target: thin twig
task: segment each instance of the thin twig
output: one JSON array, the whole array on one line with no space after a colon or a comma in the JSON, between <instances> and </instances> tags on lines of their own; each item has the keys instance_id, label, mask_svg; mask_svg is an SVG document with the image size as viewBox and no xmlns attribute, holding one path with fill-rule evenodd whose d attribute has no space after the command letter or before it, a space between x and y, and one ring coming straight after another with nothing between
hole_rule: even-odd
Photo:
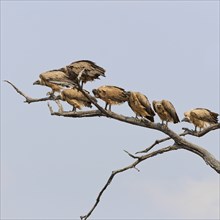
<instances>
[{"instance_id":1,"label":"thin twig","mask_svg":"<svg viewBox=\"0 0 220 220\"><path fill-rule=\"evenodd\" d=\"M131 157L134 159L139 159L141 157L135 156L127 151L125 149L124 152L125 152Z\"/></svg>"},{"instance_id":2,"label":"thin twig","mask_svg":"<svg viewBox=\"0 0 220 220\"><path fill-rule=\"evenodd\" d=\"M16 91L18 93L25 98L25 101L23 102L30 104L30 103L39 102L51 100L58 100L59 98L51 96L43 98L32 98L27 95L17 88L14 84L7 80L5 80L3 81L11 85Z\"/></svg>"},{"instance_id":3,"label":"thin twig","mask_svg":"<svg viewBox=\"0 0 220 220\"><path fill-rule=\"evenodd\" d=\"M49 103L49 101L47 104L49 108L51 116L52 115L53 115L54 112L53 111L52 107Z\"/></svg>"},{"instance_id":4,"label":"thin twig","mask_svg":"<svg viewBox=\"0 0 220 220\"><path fill-rule=\"evenodd\" d=\"M203 136L209 132L220 128L220 123L217 124L214 124L209 126L209 127L206 128L201 131L197 132L198 131L191 130L187 128L182 128L182 130L184 130L185 135L188 135L186 134L194 136L199 137Z\"/></svg>"},{"instance_id":5,"label":"thin twig","mask_svg":"<svg viewBox=\"0 0 220 220\"><path fill-rule=\"evenodd\" d=\"M64 111L63 108L63 107L59 100L55 100L56 103L58 107L58 112L61 113Z\"/></svg>"},{"instance_id":6,"label":"thin twig","mask_svg":"<svg viewBox=\"0 0 220 220\"><path fill-rule=\"evenodd\" d=\"M213 130L215 130L220 128L220 123L216 124L215 124L208 127L199 132L193 131L195 130L191 130L187 128L183 128L181 129L185 131L184 132L179 134L179 136L183 136L190 135L198 137L202 137L203 136L209 132ZM143 153L147 153L148 152L155 146L161 143L172 139L171 137L167 137L165 138L156 140L152 145L141 151L136 152L135 154Z\"/></svg>"}]
</instances>

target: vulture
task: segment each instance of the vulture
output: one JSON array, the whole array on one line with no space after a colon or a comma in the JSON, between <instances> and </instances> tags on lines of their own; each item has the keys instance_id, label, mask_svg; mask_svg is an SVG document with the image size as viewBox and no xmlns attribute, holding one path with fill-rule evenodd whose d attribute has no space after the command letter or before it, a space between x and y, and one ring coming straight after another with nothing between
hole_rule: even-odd
<instances>
[{"instance_id":1,"label":"vulture","mask_svg":"<svg viewBox=\"0 0 220 220\"><path fill-rule=\"evenodd\" d=\"M129 96L128 101L128 103L131 108L136 115L136 119L139 116L144 117L153 122L154 122L154 118L155 114L147 97L139 92L134 92L131 91L127 92L128 96Z\"/></svg>"},{"instance_id":2,"label":"vulture","mask_svg":"<svg viewBox=\"0 0 220 220\"><path fill-rule=\"evenodd\" d=\"M126 91L122 88L116 86L104 85L106 86L102 86L96 89L93 89L92 91L95 97L101 99L106 103L105 108L106 111L109 104L109 109L111 112L111 105L115 105L123 103L127 101L128 97Z\"/></svg>"},{"instance_id":3,"label":"vulture","mask_svg":"<svg viewBox=\"0 0 220 220\"><path fill-rule=\"evenodd\" d=\"M70 89L64 89L58 97L62 100L67 102L68 103L73 106L73 110L71 111L76 111L76 109L82 109L82 107L92 107L92 103L81 91L76 88L72 88ZM91 95L90 96L88 91L84 90L84 92L86 92L93 101L97 102L97 100L93 97Z\"/></svg>"},{"instance_id":4,"label":"vulture","mask_svg":"<svg viewBox=\"0 0 220 220\"><path fill-rule=\"evenodd\" d=\"M78 86L80 81L81 81L81 89L84 83L88 82L86 81L92 81L95 79L99 79L99 76L105 76L105 70L101 67L97 66L94 62L87 60L82 60L74 62L67 66L59 69L53 70L48 71L40 74L38 78L41 78L33 83L35 85L42 85L50 87L53 91L48 93L50 95L54 95L55 92L60 92L61 88L64 87L76 87Z\"/></svg>"},{"instance_id":5,"label":"vulture","mask_svg":"<svg viewBox=\"0 0 220 220\"><path fill-rule=\"evenodd\" d=\"M88 60L80 60L78 61L72 62L72 63L64 68L66 71L71 77L73 79L76 81L81 82L81 89L83 86L83 84L89 81L92 81L99 78L101 76L105 77L105 69L97 65L93 62Z\"/></svg>"},{"instance_id":6,"label":"vulture","mask_svg":"<svg viewBox=\"0 0 220 220\"><path fill-rule=\"evenodd\" d=\"M170 101L166 100L161 100L163 101L153 101L153 106L154 110L158 115L162 121L162 125L165 120L166 122L166 127L168 124L168 122L173 122L174 124L180 122L179 118L173 105Z\"/></svg>"},{"instance_id":7,"label":"vulture","mask_svg":"<svg viewBox=\"0 0 220 220\"><path fill-rule=\"evenodd\" d=\"M213 124L217 124L218 122L218 118L219 114L211 111L205 108L196 108L194 109L193 109L184 113L184 117L185 116L182 120L182 121L192 123L195 125L195 131L197 131L197 127L199 127L201 132L202 128L205 128Z\"/></svg>"},{"instance_id":8,"label":"vulture","mask_svg":"<svg viewBox=\"0 0 220 220\"><path fill-rule=\"evenodd\" d=\"M64 86L75 85L76 85L76 82L75 82L61 69L57 70L53 70L41 73L39 76L40 79L34 82L33 85L41 85L49 87L53 90L52 91L47 93L47 94L52 96L56 92L60 92L60 91Z\"/></svg>"}]
</instances>

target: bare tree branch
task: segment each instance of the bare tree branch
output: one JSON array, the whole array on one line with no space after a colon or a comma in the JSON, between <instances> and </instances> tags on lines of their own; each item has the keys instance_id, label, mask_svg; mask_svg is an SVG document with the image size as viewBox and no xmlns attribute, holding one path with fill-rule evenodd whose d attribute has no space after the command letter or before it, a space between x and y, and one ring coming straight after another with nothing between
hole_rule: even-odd
<instances>
[{"instance_id":1,"label":"bare tree branch","mask_svg":"<svg viewBox=\"0 0 220 220\"><path fill-rule=\"evenodd\" d=\"M86 111L72 112L67 112L63 111L62 106L58 101L58 97L49 97L38 99L34 99L26 95L22 92L10 82L6 81L8 83L21 95L25 98L27 103L37 102L51 100L56 101L59 111L55 113L52 108L48 103L49 110L51 115L59 116L76 118L91 117L105 117L114 119L123 122L130 124L147 128L157 130L167 135L168 137L155 141L151 146L142 151L136 152L138 153L148 153L143 155L141 156L136 156L126 151L125 152L132 158L136 161L128 166L118 170L113 171L106 183L102 189L99 193L95 203L89 212L85 215L80 217L82 220L86 220L92 213L97 206L104 192L111 183L115 175L119 173L123 172L129 169L134 168L139 171L136 167L139 163L147 159L163 153L171 151L180 149L184 149L191 152L196 154L202 158L206 163L218 173L220 173L220 162L210 153L205 149L186 140L181 137L183 136L190 135L200 137L208 133L209 132L220 128L220 123L211 126L205 129L200 132L196 132L183 127L184 133L178 134L171 130L165 125L158 123L154 123L144 119L138 119L133 117L129 117L115 113L111 111L106 110L103 108L90 98L90 96L86 93L79 87L81 91L99 110ZM152 149L156 145L172 139L174 141L174 145L157 150L150 153L147 152Z\"/></svg>"},{"instance_id":2,"label":"bare tree branch","mask_svg":"<svg viewBox=\"0 0 220 220\"><path fill-rule=\"evenodd\" d=\"M139 126L160 131L168 136L168 138L173 139L176 145L180 146L186 150L190 151L202 157L205 162L217 172L220 173L220 162L211 155L207 150L188 141L187 141L166 126L159 123L154 123L147 120L134 118L135 117L129 117L122 115L117 114L111 111L107 111L100 106L95 102L82 90L81 90L86 97L91 100L91 101L99 110L94 111L66 112L55 112L51 111L51 115L61 116L68 117L93 117L97 116L101 117L102 116L120 121L138 126ZM196 136L201 136L207 133L212 130L220 128L220 123L209 127L198 133L193 132L189 130L185 130L182 136L188 134ZM38 101L41 100L45 101L45 98L41 99L33 99L27 96L11 83L9 81L5 81L14 87L15 90L21 95L25 97L28 102L32 102L34 100ZM162 141L170 140L166 138ZM46 98L46 100L51 100L50 98ZM52 108L49 109L52 110Z\"/></svg>"},{"instance_id":3,"label":"bare tree branch","mask_svg":"<svg viewBox=\"0 0 220 220\"><path fill-rule=\"evenodd\" d=\"M92 208L91 209L86 215L82 216L80 216L81 220L86 220L93 212L99 203L102 196L105 191L111 183L113 179L115 176L116 175L129 169L136 168L137 165L143 161L147 159L155 156L159 154L163 154L163 153L171 151L180 149L178 146L174 145L173 145L153 152L149 154L142 156L136 158L136 156L131 156L131 154L126 151L133 159L133 157L137 160L131 164L123 168L113 171L112 172L106 183L99 193L96 199L96 201Z\"/></svg>"},{"instance_id":4,"label":"bare tree branch","mask_svg":"<svg viewBox=\"0 0 220 220\"><path fill-rule=\"evenodd\" d=\"M18 93L26 99L24 102L29 104L35 102L39 102L51 100L58 100L58 98L56 97L48 96L50 97L40 98L36 99L38 98L32 98L28 96L16 87L14 84L7 80L5 80L3 81L11 85L16 91Z\"/></svg>"},{"instance_id":5,"label":"bare tree branch","mask_svg":"<svg viewBox=\"0 0 220 220\"><path fill-rule=\"evenodd\" d=\"M179 136L183 136L190 135L198 137L202 137L203 136L209 132L220 128L220 123L216 124L215 124L208 127L199 132L197 132L193 130L191 130L187 128L183 128L181 129L185 131L184 132L179 134ZM143 153L147 153L149 151L155 146L161 143L172 139L169 137L165 137L167 138L160 139L155 141L152 145L141 151L136 152L136 154Z\"/></svg>"},{"instance_id":6,"label":"bare tree branch","mask_svg":"<svg viewBox=\"0 0 220 220\"><path fill-rule=\"evenodd\" d=\"M214 124L206 128L199 132L197 132L193 130L191 130L187 128L181 128L186 132L184 132L186 136L187 134L190 135L194 136L199 137L203 136L209 132L220 128L220 123L217 124Z\"/></svg>"},{"instance_id":7,"label":"bare tree branch","mask_svg":"<svg viewBox=\"0 0 220 220\"><path fill-rule=\"evenodd\" d=\"M169 136L170 139L173 139L176 144L179 145L186 150L190 151L198 155L203 158L205 162L217 172L220 173L220 162L211 154L205 149L188 141L187 141L173 131L171 130L166 126L159 123L154 123L150 122L150 121L137 119L132 117L128 117L114 113L115 112L108 111L108 117L127 123L139 126L156 130L160 131ZM56 113L56 115L59 114L59 116L70 117L76 117L75 113L70 112L67 116L67 114L60 113ZM85 113L82 111L83 112L78 112L78 116L80 117L80 116L84 117ZM90 117L90 113L86 111L86 117ZM217 130L220 126L219 127L220 123L216 126L214 126ZM100 113L99 116L102 116L107 117L107 116ZM184 132L181 136L186 135ZM209 128L206 133L211 130ZM94 113L93 111L93 115L94 117ZM169 139L165 139L165 141L167 140Z\"/></svg>"}]
</instances>

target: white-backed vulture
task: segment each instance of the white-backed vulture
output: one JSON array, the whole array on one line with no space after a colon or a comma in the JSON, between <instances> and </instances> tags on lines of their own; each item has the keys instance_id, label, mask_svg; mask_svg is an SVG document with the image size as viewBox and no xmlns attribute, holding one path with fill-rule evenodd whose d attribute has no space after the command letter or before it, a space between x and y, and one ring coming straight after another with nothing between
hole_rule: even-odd
<instances>
[{"instance_id":1,"label":"white-backed vulture","mask_svg":"<svg viewBox=\"0 0 220 220\"><path fill-rule=\"evenodd\" d=\"M93 62L88 60L80 60L78 61L72 62L72 63L64 68L67 71L71 78L72 78L79 81L77 82L81 82L81 86L82 88L83 84L89 81L92 81L99 78L101 76L105 77L105 69L97 65Z\"/></svg>"},{"instance_id":2,"label":"white-backed vulture","mask_svg":"<svg viewBox=\"0 0 220 220\"><path fill-rule=\"evenodd\" d=\"M168 124L168 122L173 122L174 124L180 122L179 118L173 105L170 101L166 100L161 100L163 101L153 101L153 106L154 110L158 115L162 121L162 125L165 120L166 122L166 127Z\"/></svg>"},{"instance_id":3,"label":"white-backed vulture","mask_svg":"<svg viewBox=\"0 0 220 220\"><path fill-rule=\"evenodd\" d=\"M92 103L81 91L76 88L73 88L69 89L65 89L62 91L60 96L61 100L65 101L74 107L72 111L76 111L76 109L82 109L82 107L87 107L91 108L92 107ZM97 100L93 97L91 95L90 96L88 91L84 90L90 97L93 101L97 102Z\"/></svg>"},{"instance_id":4,"label":"white-backed vulture","mask_svg":"<svg viewBox=\"0 0 220 220\"><path fill-rule=\"evenodd\" d=\"M211 111L209 109L203 108L197 108L193 109L184 113L184 117L185 116L182 120L182 121L192 123L195 125L195 131L197 131L197 127L199 127L200 131L204 128L205 128L213 124L219 123L218 122L218 118L219 114Z\"/></svg>"},{"instance_id":5,"label":"white-backed vulture","mask_svg":"<svg viewBox=\"0 0 220 220\"><path fill-rule=\"evenodd\" d=\"M137 118L139 116L144 117L153 122L154 122L154 118L155 114L147 97L139 92L134 92L130 91L126 93L129 95L128 102L128 103L131 108L136 115Z\"/></svg>"},{"instance_id":6,"label":"white-backed vulture","mask_svg":"<svg viewBox=\"0 0 220 220\"><path fill-rule=\"evenodd\" d=\"M41 73L39 76L40 79L34 82L33 85L41 85L49 87L53 90L52 91L47 93L47 94L52 95L54 95L55 92L60 92L60 91L63 87L64 86L72 85L77 84L72 80L71 80L67 74L63 71L61 69L59 70L53 70Z\"/></svg>"},{"instance_id":7,"label":"white-backed vulture","mask_svg":"<svg viewBox=\"0 0 220 220\"><path fill-rule=\"evenodd\" d=\"M128 97L126 91L122 88L116 86L104 85L106 86L102 86L96 89L93 89L92 91L96 98L100 98L101 99L105 102L106 102L105 108L107 111L107 107L109 104L109 109L111 112L111 105L115 105L123 103L127 101Z\"/></svg>"}]
</instances>

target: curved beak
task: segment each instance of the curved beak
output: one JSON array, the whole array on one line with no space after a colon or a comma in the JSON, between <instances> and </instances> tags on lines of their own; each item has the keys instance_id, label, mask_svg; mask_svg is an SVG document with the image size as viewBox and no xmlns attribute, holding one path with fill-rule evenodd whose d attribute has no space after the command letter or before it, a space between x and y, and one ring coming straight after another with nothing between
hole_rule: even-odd
<instances>
[{"instance_id":1,"label":"curved beak","mask_svg":"<svg viewBox=\"0 0 220 220\"><path fill-rule=\"evenodd\" d=\"M40 85L40 81L38 80L34 82L33 85Z\"/></svg>"},{"instance_id":2,"label":"curved beak","mask_svg":"<svg viewBox=\"0 0 220 220\"><path fill-rule=\"evenodd\" d=\"M186 122L190 123L190 120L186 117L185 117L180 121L182 122Z\"/></svg>"},{"instance_id":3,"label":"curved beak","mask_svg":"<svg viewBox=\"0 0 220 220\"><path fill-rule=\"evenodd\" d=\"M95 89L93 89L92 92L97 99L98 97L97 90Z\"/></svg>"}]
</instances>

